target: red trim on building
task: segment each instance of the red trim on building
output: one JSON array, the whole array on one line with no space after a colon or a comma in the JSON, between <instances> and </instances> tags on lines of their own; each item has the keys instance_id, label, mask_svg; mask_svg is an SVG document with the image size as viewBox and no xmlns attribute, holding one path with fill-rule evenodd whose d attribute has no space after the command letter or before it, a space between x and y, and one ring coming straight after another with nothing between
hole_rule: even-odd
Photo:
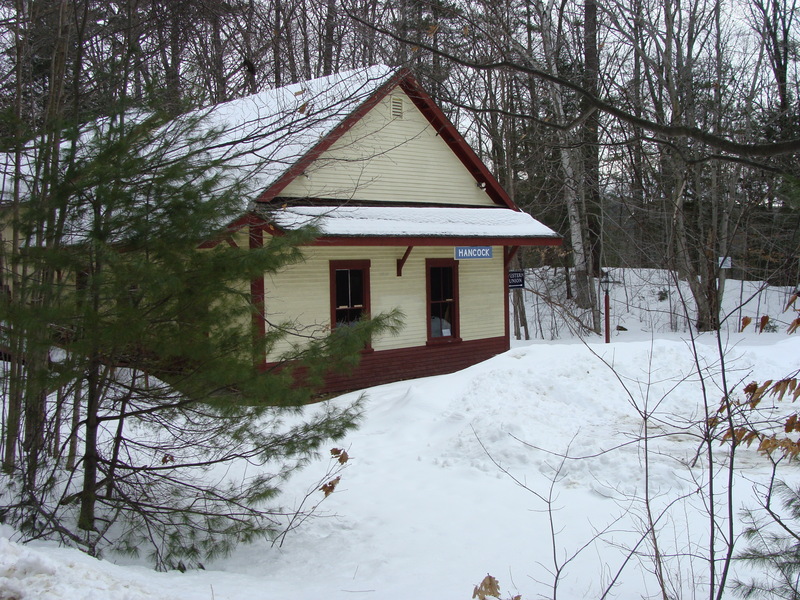
<instances>
[{"instance_id":1,"label":"red trim on building","mask_svg":"<svg viewBox=\"0 0 800 600\"><path fill-rule=\"evenodd\" d=\"M426 292L426 313L427 345L458 343L462 341L460 337L459 286L458 261L453 259L439 258L427 258L425 262ZM452 306L453 312L450 323L451 331L451 335L438 337L433 337L431 329L432 323L432 302L431 267L447 267L452 268L453 301Z\"/></svg>"},{"instance_id":2,"label":"red trim on building","mask_svg":"<svg viewBox=\"0 0 800 600\"><path fill-rule=\"evenodd\" d=\"M519 249L519 246L510 246L505 249L504 260L504 264L506 268L508 268L515 255L516 255Z\"/></svg>"},{"instance_id":3,"label":"red trim on building","mask_svg":"<svg viewBox=\"0 0 800 600\"><path fill-rule=\"evenodd\" d=\"M198 245L198 249L206 249L213 248L220 244L229 240L231 236L243 228L253 224L260 220L263 222L263 219L252 213L246 213L227 225L217 234L213 238L204 241Z\"/></svg>"},{"instance_id":4,"label":"red trim on building","mask_svg":"<svg viewBox=\"0 0 800 600\"><path fill-rule=\"evenodd\" d=\"M356 247L367 246L383 247L388 246L411 246L430 247L453 246L559 246L562 242L562 238L527 238L505 237L412 237L408 236L400 237L393 237L385 236L379 237L355 236L351 237L339 236L324 236L313 241L308 245L317 246L352 246Z\"/></svg>"},{"instance_id":5,"label":"red trim on building","mask_svg":"<svg viewBox=\"0 0 800 600\"><path fill-rule=\"evenodd\" d=\"M398 277L402 277L402 271L405 264L413 249L413 246L408 246L401 259L397 259L397 263L396 274Z\"/></svg>"},{"instance_id":6,"label":"red trim on building","mask_svg":"<svg viewBox=\"0 0 800 600\"><path fill-rule=\"evenodd\" d=\"M358 366L350 373L328 374L320 393L343 392L408 379L451 373L488 359L509 349L508 337L496 337L486 339L466 341L455 344L440 344L398 349L363 352ZM267 368L279 365L270 363Z\"/></svg>"},{"instance_id":7,"label":"red trim on building","mask_svg":"<svg viewBox=\"0 0 800 600\"><path fill-rule=\"evenodd\" d=\"M330 300L331 329L336 328L336 280L335 273L337 269L350 269L363 271L363 313L368 319L371 315L370 292L370 272L371 260L329 260L329 278Z\"/></svg>"},{"instance_id":8,"label":"red trim on building","mask_svg":"<svg viewBox=\"0 0 800 600\"><path fill-rule=\"evenodd\" d=\"M261 338L265 337L266 333L266 320L265 289L264 274L259 277L253 278L250 283L250 290L252 310L252 320L254 336ZM263 247L263 231L260 226L251 224L249 231L249 246L250 250L258 249ZM266 357L261 357L258 362L261 364L265 363Z\"/></svg>"},{"instance_id":9,"label":"red trim on building","mask_svg":"<svg viewBox=\"0 0 800 600\"><path fill-rule=\"evenodd\" d=\"M509 262L510 261L506 260L502 271L504 279L503 285L504 287L504 324L505 338L510 341L510 319L509 296L508 278Z\"/></svg>"}]
</instances>

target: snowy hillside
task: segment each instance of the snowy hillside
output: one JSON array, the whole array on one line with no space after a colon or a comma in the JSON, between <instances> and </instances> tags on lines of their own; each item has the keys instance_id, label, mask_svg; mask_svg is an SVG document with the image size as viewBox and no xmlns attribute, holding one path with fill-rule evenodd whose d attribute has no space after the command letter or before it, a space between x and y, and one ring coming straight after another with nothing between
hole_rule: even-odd
<instances>
[{"instance_id":1,"label":"snowy hillside","mask_svg":"<svg viewBox=\"0 0 800 600\"><path fill-rule=\"evenodd\" d=\"M239 548L234 555L200 571L156 573L141 566L124 567L39 543L22 546L0 538L0 599L45 599L296 600L374 598L382 600L467 599L488 572L498 579L504 599L519 594L525 600L553 596L554 572L563 567L557 586L559 599L598 598L620 572L609 597L634 598L658 593L648 537L642 541L647 514L643 499L649 495L669 586L702 596L707 564L691 556L707 553L709 518L703 493L710 469L700 435L706 405L715 411L723 394L722 366L728 387L739 390L752 380L780 379L798 369L800 337L777 333L724 332L721 358L715 336L706 334L693 341L682 327L670 333L668 310L653 316L660 302L657 289L618 286L614 291L614 324L625 324L606 346L601 339L523 342L496 358L455 374L386 385L368 390L362 426L339 445L352 456L336 490L320 507L319 516L288 537L282 548L263 544ZM734 512L758 504L758 484L769 475L768 462L752 448L739 450L734 481ZM328 467L325 456L290 482L283 502L295 505ZM754 318L770 310L778 317L786 300L786 289L745 309ZM793 407L769 400L762 409L771 418ZM719 472L727 445L713 444ZM723 503L724 477L718 477L717 501ZM796 467L786 465L780 474L794 479ZM357 396L351 393L332 402L349 403ZM729 283L729 293L739 295L738 284ZM641 438L648 435L648 453Z\"/></svg>"},{"instance_id":2,"label":"snowy hillside","mask_svg":"<svg viewBox=\"0 0 800 600\"><path fill-rule=\"evenodd\" d=\"M677 282L671 272L655 269L609 269L607 273L610 280L610 323L613 335L630 340L633 334L643 333L648 336L669 333L688 334L695 316L689 286L684 282ZM527 271L523 294L531 339L564 339L577 335L571 315L581 314L570 303L567 296L563 269L542 268ZM783 312L795 288L788 287L768 287L763 282L728 280L724 286L724 295L720 317L725 331L738 331L743 317L750 317L755 324L765 315L770 319L769 331L785 331L787 326L796 315L794 311ZM624 328L627 332L619 332L617 328Z\"/></svg>"}]
</instances>

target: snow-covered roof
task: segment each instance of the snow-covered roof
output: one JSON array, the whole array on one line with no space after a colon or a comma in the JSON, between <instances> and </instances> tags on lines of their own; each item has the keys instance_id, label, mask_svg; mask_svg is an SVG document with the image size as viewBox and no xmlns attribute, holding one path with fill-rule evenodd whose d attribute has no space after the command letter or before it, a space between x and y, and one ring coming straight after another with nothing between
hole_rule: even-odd
<instances>
[{"instance_id":1,"label":"snow-covered roof","mask_svg":"<svg viewBox=\"0 0 800 600\"><path fill-rule=\"evenodd\" d=\"M194 114L202 117L204 127L215 128L221 132L216 143L223 151L222 156L229 158L231 164L246 166L258 189L265 190L310 151L396 74L398 70L384 65L342 72L333 75L262 92L254 95L220 104Z\"/></svg>"},{"instance_id":2,"label":"snow-covered roof","mask_svg":"<svg viewBox=\"0 0 800 600\"><path fill-rule=\"evenodd\" d=\"M262 191L269 187L384 85L399 71L395 68L380 65L344 72L263 92L191 112L160 127L150 146L141 146L139 151L162 156L165 164L177 155L194 154L203 156L205 160L222 160L241 177L247 179L251 189ZM98 138L111 130L108 119L86 125L78 136L76 157L90 160L99 150ZM20 170L23 193L35 176L36 157L42 140L35 139L22 152ZM0 194L9 194L12 190L15 161L14 153L0 154ZM125 118L129 123L142 122L147 116L144 112L126 113ZM243 198L243 211L251 198ZM66 153L69 143L65 142L63 148Z\"/></svg>"},{"instance_id":3,"label":"snow-covered roof","mask_svg":"<svg viewBox=\"0 0 800 600\"><path fill-rule=\"evenodd\" d=\"M293 206L270 211L267 218L279 228L291 230L306 225L316 225L323 236L361 237L412 237L509 238L560 238L555 232L526 213L499 207L468 207L350 206Z\"/></svg>"},{"instance_id":4,"label":"snow-covered roof","mask_svg":"<svg viewBox=\"0 0 800 600\"><path fill-rule=\"evenodd\" d=\"M277 193L295 174L299 162L313 160L323 141L336 137L332 133L350 125L360 110L368 109L392 83L405 81L409 74L394 67L377 65L286 86L188 113L160 127L156 133L130 149L147 159L148 167L142 178L158 171L158 164L168 165L177 158L189 156L196 165L206 165L219 160L225 164L226 173L243 182L250 191L241 196L240 214L270 206L263 192ZM510 238L558 238L557 234L528 215L513 209L513 203L501 199L497 207L473 208L350 206L335 208L320 206L295 207L274 213L272 221L280 228L291 229L314 220L325 236L400 236ZM123 129L121 122L140 123L148 117L142 113L128 113L123 119L105 120L88 125L76 140L76 158L90 162L103 156L103 138ZM29 187L35 190L37 139L23 151L20 172L22 194ZM13 154L0 155L0 205L10 196L16 170ZM87 227L86 206L71 206L68 230L72 239L83 239ZM463 160L480 163L442 114L437 117L460 141L458 148ZM505 195L481 163L480 167L493 190L497 187ZM212 225L222 228L232 216L219 214L220 222Z\"/></svg>"}]
</instances>

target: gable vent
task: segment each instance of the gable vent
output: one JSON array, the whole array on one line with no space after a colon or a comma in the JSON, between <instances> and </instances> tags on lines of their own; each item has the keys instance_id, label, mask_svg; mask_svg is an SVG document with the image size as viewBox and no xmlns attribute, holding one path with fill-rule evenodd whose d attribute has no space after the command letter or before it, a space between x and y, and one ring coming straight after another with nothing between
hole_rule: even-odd
<instances>
[{"instance_id":1,"label":"gable vent","mask_svg":"<svg viewBox=\"0 0 800 600\"><path fill-rule=\"evenodd\" d=\"M402 97L396 96L391 96L391 117L394 119L403 119L403 101Z\"/></svg>"}]
</instances>

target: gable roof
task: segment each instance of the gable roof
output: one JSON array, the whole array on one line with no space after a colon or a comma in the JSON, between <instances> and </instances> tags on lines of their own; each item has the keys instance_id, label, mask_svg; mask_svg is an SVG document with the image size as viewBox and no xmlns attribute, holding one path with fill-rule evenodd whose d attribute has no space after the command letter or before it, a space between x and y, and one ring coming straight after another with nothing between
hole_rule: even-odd
<instances>
[{"instance_id":1,"label":"gable roof","mask_svg":"<svg viewBox=\"0 0 800 600\"><path fill-rule=\"evenodd\" d=\"M449 120L407 69L380 65L358 69L262 92L258 94L214 106L206 110L208 123L224 130L223 141L230 141L232 151L263 160L258 176L259 202L272 201L295 178L301 174L359 120L397 87L402 89L464 166L496 205L518 210L502 187Z\"/></svg>"},{"instance_id":2,"label":"gable roof","mask_svg":"<svg viewBox=\"0 0 800 600\"><path fill-rule=\"evenodd\" d=\"M510 210L525 216L516 219L515 232L506 231L502 239L515 238L524 244L523 237L548 238L550 243L558 243L559 236L525 213L520 211L454 126L407 69L377 65L281 87L191 112L168 123L159 129L155 150L167 163L172 155L190 153L223 161L244 178L256 195L243 198L242 214L256 210L260 217L270 217L256 208L268 206L292 180L302 173L365 115L399 86L496 206L473 210ZM442 227L457 222L468 229L494 222L498 216L465 213L460 217L433 211L431 206L425 220L438 219ZM109 126L102 121L84 129L77 142L78 155L91 155L98 150L92 147L93 135ZM0 199L12 190L14 156L5 153L1 162ZM24 186L35 177L33 167L37 144L34 140L23 152L22 180ZM411 227L412 214L404 211L390 218L392 231L403 227L415 229L415 236L425 236L424 227ZM319 218L340 224L357 222L343 219L343 213L332 213L329 207ZM227 231L236 230L250 220L245 217L228 224ZM124 117L133 122L146 118L145 114L132 114ZM388 223L383 213L372 225L383 227ZM362 211L359 221L364 226L366 216L379 214L373 211ZM215 131L210 142L204 141L203 132ZM288 228L299 226L295 223L283 225ZM355 237L364 235L350 232L348 236ZM527 220L527 227L518 228ZM148 153L149 147L138 151Z\"/></svg>"}]
</instances>

